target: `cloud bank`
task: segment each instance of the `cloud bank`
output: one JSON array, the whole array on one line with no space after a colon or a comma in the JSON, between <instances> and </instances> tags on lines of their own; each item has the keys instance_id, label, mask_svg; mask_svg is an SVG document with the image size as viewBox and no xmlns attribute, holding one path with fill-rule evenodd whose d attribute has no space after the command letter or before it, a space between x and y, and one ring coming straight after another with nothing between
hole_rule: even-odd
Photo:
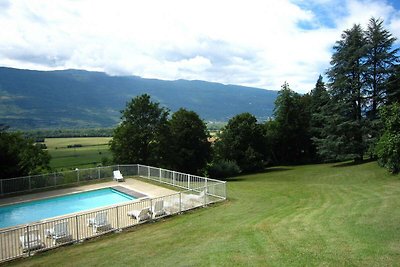
<instances>
[{"instance_id":1,"label":"cloud bank","mask_svg":"<svg viewBox=\"0 0 400 267\"><path fill-rule=\"evenodd\" d=\"M180 79L194 79L258 87L277 91L286 80L295 91L305 93L312 89L320 73L324 74L328 67L334 42L340 39L341 32L356 23L366 26L371 15L385 20L385 24L395 37L400 37L400 11L388 1L372 0L350 0L344 1L322 0L282 0L278 1L246 0L191 1L175 0L120 1L58 0L0 1L0 24L2 31L0 38L0 66L46 70L71 68L104 71L111 75L130 75L171 80Z\"/></svg>"}]
</instances>

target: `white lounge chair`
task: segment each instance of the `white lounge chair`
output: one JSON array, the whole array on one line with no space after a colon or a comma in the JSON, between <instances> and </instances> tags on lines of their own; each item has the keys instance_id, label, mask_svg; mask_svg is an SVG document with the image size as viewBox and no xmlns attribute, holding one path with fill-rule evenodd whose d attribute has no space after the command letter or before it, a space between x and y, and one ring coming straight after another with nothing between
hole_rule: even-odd
<instances>
[{"instance_id":1,"label":"white lounge chair","mask_svg":"<svg viewBox=\"0 0 400 267\"><path fill-rule=\"evenodd\" d=\"M205 195L205 191L204 190L200 192L199 195L194 194L190 194L186 195L185 196L184 198L189 201L201 201L203 200Z\"/></svg>"},{"instance_id":2,"label":"white lounge chair","mask_svg":"<svg viewBox=\"0 0 400 267\"><path fill-rule=\"evenodd\" d=\"M164 200L160 199L162 200L157 200L154 205L152 209L153 217L154 218L165 215L167 214L165 209L164 208Z\"/></svg>"},{"instance_id":3,"label":"white lounge chair","mask_svg":"<svg viewBox=\"0 0 400 267\"><path fill-rule=\"evenodd\" d=\"M113 179L119 182L120 181L124 181L124 179L120 171L118 170L114 171L113 172L113 177L114 177Z\"/></svg>"},{"instance_id":4,"label":"white lounge chair","mask_svg":"<svg viewBox=\"0 0 400 267\"><path fill-rule=\"evenodd\" d=\"M149 207L147 207L140 210L133 210L128 212L127 215L132 217L130 218L132 218L136 219L138 223L142 221L145 221L151 218L151 212Z\"/></svg>"},{"instance_id":5,"label":"white lounge chair","mask_svg":"<svg viewBox=\"0 0 400 267\"><path fill-rule=\"evenodd\" d=\"M52 229L47 229L46 232L46 237L48 238L52 238L55 246L57 243L61 243L68 242L72 240L72 236L69 232L68 227L68 221L64 221L56 223Z\"/></svg>"},{"instance_id":6,"label":"white lounge chair","mask_svg":"<svg viewBox=\"0 0 400 267\"><path fill-rule=\"evenodd\" d=\"M205 192L204 190L200 192L199 195L193 194L183 194L182 197L182 205L187 209L203 206L205 204L204 202Z\"/></svg>"},{"instance_id":7,"label":"white lounge chair","mask_svg":"<svg viewBox=\"0 0 400 267\"><path fill-rule=\"evenodd\" d=\"M111 224L108 221L107 216L107 212L104 211L96 213L95 217L88 220L88 226L89 226L93 227L95 232L97 233L99 231L109 230L111 228Z\"/></svg>"},{"instance_id":8,"label":"white lounge chair","mask_svg":"<svg viewBox=\"0 0 400 267\"><path fill-rule=\"evenodd\" d=\"M33 229L31 230L28 231L30 232L26 232L19 238L20 240L20 244L23 250L23 252L27 252L27 251L39 249L44 247L44 243L42 242L40 237L39 230Z\"/></svg>"}]
</instances>

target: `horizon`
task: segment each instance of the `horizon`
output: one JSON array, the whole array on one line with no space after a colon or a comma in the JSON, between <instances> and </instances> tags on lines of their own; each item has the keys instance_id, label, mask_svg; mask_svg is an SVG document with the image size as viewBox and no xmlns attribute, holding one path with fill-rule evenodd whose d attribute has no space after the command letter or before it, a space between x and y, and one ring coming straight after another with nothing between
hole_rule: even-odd
<instances>
[{"instance_id":1,"label":"horizon","mask_svg":"<svg viewBox=\"0 0 400 267\"><path fill-rule=\"evenodd\" d=\"M45 72L66 71L78 71L96 73L103 74L109 77L136 77L142 79L150 80L154 80L170 82L180 81L199 82L213 83L220 84L226 86L231 86L244 87L248 88L264 90L269 91L279 91L271 89L255 87L243 85L233 84L227 84L219 82L208 81L204 80L192 79L193 80L185 79L177 79L171 80L155 78L147 78L132 74L133 75L117 75L119 74L113 75L109 74L103 71L94 71L82 69L76 69L72 68L66 69L56 69L46 70L22 68L16 68L12 67L0 66L0 68L5 68L17 70L22 71L30 71Z\"/></svg>"},{"instance_id":2,"label":"horizon","mask_svg":"<svg viewBox=\"0 0 400 267\"><path fill-rule=\"evenodd\" d=\"M326 79L325 72L329 67L335 41L340 40L341 33L356 23L365 28L371 16L383 19L385 28L395 37L400 38L400 3L394 0L323 0L245 1L194 2L188 3L174 0L167 3L157 0L146 2L132 2L116 1L112 4L100 3L93 4L88 0L70 1L5 1L0 2L0 24L4 32L0 37L0 65L6 67L42 71L71 69L103 72L111 76L136 76L148 79L169 80L196 80L264 89L277 91L285 81L289 83L291 89L300 93L306 93L313 89L320 74ZM398 39L395 46L400 46Z\"/></svg>"}]
</instances>

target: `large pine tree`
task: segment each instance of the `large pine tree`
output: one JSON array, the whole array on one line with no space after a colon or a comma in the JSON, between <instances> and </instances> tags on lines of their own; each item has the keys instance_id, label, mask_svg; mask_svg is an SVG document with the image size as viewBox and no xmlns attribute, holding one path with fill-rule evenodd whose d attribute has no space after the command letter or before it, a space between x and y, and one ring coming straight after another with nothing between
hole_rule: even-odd
<instances>
[{"instance_id":1,"label":"large pine tree","mask_svg":"<svg viewBox=\"0 0 400 267\"><path fill-rule=\"evenodd\" d=\"M387 96L387 83L390 76L393 73L395 64L399 61L397 55L398 49L393 49L393 46L396 39L390 32L383 28L383 20L371 17L365 34L367 46L365 77L366 84L365 89L365 93L368 100L369 107L368 118L375 119L378 115L378 108L384 103Z\"/></svg>"},{"instance_id":2,"label":"large pine tree","mask_svg":"<svg viewBox=\"0 0 400 267\"><path fill-rule=\"evenodd\" d=\"M313 156L315 161L321 161L320 157L316 157L317 151L316 153L316 148L318 141L322 136L322 130L325 124L326 119L324 116L325 111L330 100L330 98L325 85L323 81L323 77L320 75L316 83L315 87L310 93L311 102L310 105L310 117L311 115L310 124L310 131L313 141L313 146L311 147Z\"/></svg>"},{"instance_id":3,"label":"large pine tree","mask_svg":"<svg viewBox=\"0 0 400 267\"><path fill-rule=\"evenodd\" d=\"M392 104L398 102L400 103L400 66L396 64L393 71L388 79L387 85L387 89L386 104Z\"/></svg>"},{"instance_id":4,"label":"large pine tree","mask_svg":"<svg viewBox=\"0 0 400 267\"><path fill-rule=\"evenodd\" d=\"M399 60L398 49L392 48L396 39L383 26L383 20L371 18L368 25L367 30L363 31L360 25L355 25L350 29L343 32L341 40L336 42L331 62L331 67L327 73L330 80L328 93L330 99L328 103L319 107L312 111L312 121L314 139L317 145L319 155L328 160L340 160L352 158L357 161L362 160L365 152L369 151L373 157L374 147L381 133L381 121L379 117L379 108L387 103L396 102L399 97L400 72L397 64Z\"/></svg>"},{"instance_id":5,"label":"large pine tree","mask_svg":"<svg viewBox=\"0 0 400 267\"><path fill-rule=\"evenodd\" d=\"M383 20L371 17L365 35L367 46L367 50L365 66L365 72L364 77L365 81L364 94L366 101L366 125L367 129L366 138L366 144L369 149L370 154L373 155L374 148L378 138L381 134L382 124L379 117L378 108L382 106L388 99L389 95L388 82L390 77L394 70L394 66L398 62L397 49L392 49L393 45L396 40L389 31L383 28Z\"/></svg>"},{"instance_id":6,"label":"large pine tree","mask_svg":"<svg viewBox=\"0 0 400 267\"><path fill-rule=\"evenodd\" d=\"M341 40L337 41L334 47L334 52L331 62L332 67L329 69L328 74L330 80L329 91L331 98L329 106L325 113L326 123L324 127L322 136L318 143L319 153L327 159L332 160L339 160L352 158L356 161L362 161L365 150L365 146L363 138L364 132L363 107L365 103L362 93L364 86L363 74L365 73L365 63L366 49L364 33L360 25L355 25L351 28L343 32Z\"/></svg>"}]
</instances>

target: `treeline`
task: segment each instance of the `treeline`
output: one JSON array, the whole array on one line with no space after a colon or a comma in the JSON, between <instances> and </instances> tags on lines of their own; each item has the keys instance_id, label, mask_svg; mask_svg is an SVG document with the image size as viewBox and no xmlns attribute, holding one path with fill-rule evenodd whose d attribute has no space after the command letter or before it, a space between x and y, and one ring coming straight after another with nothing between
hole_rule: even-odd
<instances>
[{"instance_id":1,"label":"treeline","mask_svg":"<svg viewBox=\"0 0 400 267\"><path fill-rule=\"evenodd\" d=\"M286 81L282 86L275 103L274 118L258 127L263 128L264 138L255 147L264 147L260 157L256 152L259 164L254 163L255 167L263 162L269 164L293 164L348 160L352 159L356 162L362 161L367 157L373 159L378 159L378 163L396 174L400 169L400 116L399 112L400 90L400 71L398 49L393 48L396 38L387 30L383 26L383 20L371 18L365 31L360 25L355 25L350 29L344 31L339 41L335 44L330 67L326 74L329 80L325 85L321 75L317 80L315 88L308 94L300 95L290 89ZM220 137L224 138L225 132Z\"/></svg>"},{"instance_id":2,"label":"treeline","mask_svg":"<svg viewBox=\"0 0 400 267\"><path fill-rule=\"evenodd\" d=\"M113 128L88 128L86 129L41 129L24 131L23 134L25 137L35 139L33 140L48 138L60 138L83 137L111 137L113 132Z\"/></svg>"},{"instance_id":3,"label":"treeline","mask_svg":"<svg viewBox=\"0 0 400 267\"><path fill-rule=\"evenodd\" d=\"M400 164L400 116L399 111L400 89L400 72L398 50L393 48L396 38L383 27L383 20L371 18L365 31L360 25L355 25L350 29L344 31L340 40L336 42L330 68L327 73L328 83L324 83L322 76L318 78L315 88L308 94L301 95L291 90L288 83L284 82L275 102L274 117L265 123L258 123L253 114L245 113L233 117L221 131L212 147L206 142L207 136L206 126L195 113L182 109L175 113L168 120L168 111L150 101L150 97L146 95L134 98L123 113L123 122L114 133L111 149L117 162L128 163L135 162L172 168L193 173L205 173L219 177L244 172L258 171L268 165L287 164L298 164L346 160L363 161L366 157L374 159L378 158L379 163L393 172L398 172Z\"/></svg>"},{"instance_id":4,"label":"treeline","mask_svg":"<svg viewBox=\"0 0 400 267\"><path fill-rule=\"evenodd\" d=\"M395 173L400 171L400 115L399 111L400 93L400 71L398 49L393 48L396 38L383 27L383 20L371 18L365 31L360 25L355 25L350 29L344 31L340 40L336 42L330 68L327 72L328 84L324 83L322 76L318 78L315 88L308 94L301 95L291 90L286 82L282 86L275 103L274 118L263 124L257 124L250 115L240 115L232 119L222 133L220 142L216 144L216 152L220 157L238 162L253 162L249 169L244 163L240 167L245 170L259 169L266 164L297 164L347 160L362 161L366 158L378 159L379 164ZM251 132L243 135L252 136L251 140L241 137L238 130L232 130L233 125L247 125L242 128L255 129ZM233 151L230 144L238 146ZM241 155L237 154L241 150Z\"/></svg>"},{"instance_id":5,"label":"treeline","mask_svg":"<svg viewBox=\"0 0 400 267\"><path fill-rule=\"evenodd\" d=\"M94 128L72 129L68 129L65 128L61 129L44 129L26 130L22 132L23 136L27 138L31 138L36 141L37 140L43 142L45 138L58 138L93 137L112 137L114 128ZM226 124L226 122L220 122L208 121L206 123L208 131L218 131L222 129ZM18 132L17 130L13 132Z\"/></svg>"}]
</instances>

